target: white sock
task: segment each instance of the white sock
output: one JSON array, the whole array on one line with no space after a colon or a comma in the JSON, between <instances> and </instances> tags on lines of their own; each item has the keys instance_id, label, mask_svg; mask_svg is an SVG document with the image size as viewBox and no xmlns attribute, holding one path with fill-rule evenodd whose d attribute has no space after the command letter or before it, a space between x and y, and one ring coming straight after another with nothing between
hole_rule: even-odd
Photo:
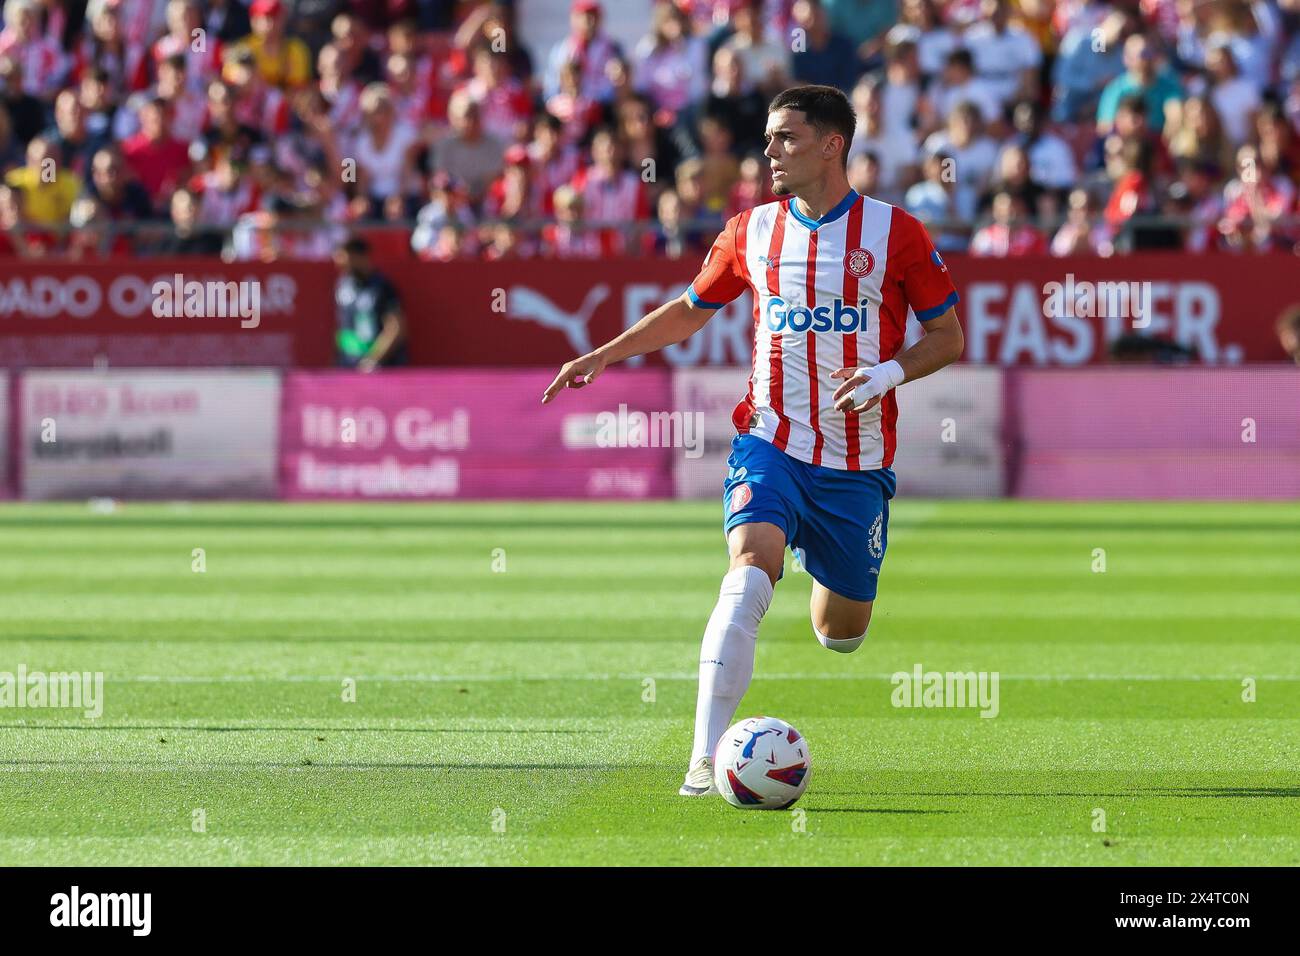
<instances>
[{"instance_id":1,"label":"white sock","mask_svg":"<svg viewBox=\"0 0 1300 956\"><path fill-rule=\"evenodd\" d=\"M719 597L706 627L702 641L694 741L690 765L703 756L711 756L721 736L731 724L739 703L748 687L752 676L758 627L773 598L773 585L766 572L755 566L749 565L730 570L722 580Z\"/></svg>"},{"instance_id":2,"label":"white sock","mask_svg":"<svg viewBox=\"0 0 1300 956\"><path fill-rule=\"evenodd\" d=\"M853 638L835 639L829 638L823 634L814 626L813 630L817 638L823 647L841 653L850 653L856 650L863 642L868 632Z\"/></svg>"}]
</instances>

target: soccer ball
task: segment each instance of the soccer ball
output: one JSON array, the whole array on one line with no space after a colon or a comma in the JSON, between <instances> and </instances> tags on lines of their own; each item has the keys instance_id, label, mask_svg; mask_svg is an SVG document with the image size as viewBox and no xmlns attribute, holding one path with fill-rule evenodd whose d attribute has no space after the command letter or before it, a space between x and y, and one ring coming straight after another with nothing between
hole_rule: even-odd
<instances>
[{"instance_id":1,"label":"soccer ball","mask_svg":"<svg viewBox=\"0 0 1300 956\"><path fill-rule=\"evenodd\" d=\"M762 716L748 718L734 725L724 733L714 753L714 780L717 789L726 801L737 808L778 810L788 808L803 794L811 775L811 763L806 742L795 728L778 718Z\"/></svg>"}]
</instances>

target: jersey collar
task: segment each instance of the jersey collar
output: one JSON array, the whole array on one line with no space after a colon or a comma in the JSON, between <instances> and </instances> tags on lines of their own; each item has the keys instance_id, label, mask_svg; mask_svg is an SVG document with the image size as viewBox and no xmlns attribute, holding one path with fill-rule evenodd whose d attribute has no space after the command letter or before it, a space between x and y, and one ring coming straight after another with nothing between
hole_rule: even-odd
<instances>
[{"instance_id":1,"label":"jersey collar","mask_svg":"<svg viewBox=\"0 0 1300 956\"><path fill-rule=\"evenodd\" d=\"M813 220L799 211L796 198L791 197L788 204L789 211L797 220L811 231L816 229L820 226L835 221L846 213L860 197L855 190L850 189L847 195L834 207L819 219Z\"/></svg>"}]
</instances>

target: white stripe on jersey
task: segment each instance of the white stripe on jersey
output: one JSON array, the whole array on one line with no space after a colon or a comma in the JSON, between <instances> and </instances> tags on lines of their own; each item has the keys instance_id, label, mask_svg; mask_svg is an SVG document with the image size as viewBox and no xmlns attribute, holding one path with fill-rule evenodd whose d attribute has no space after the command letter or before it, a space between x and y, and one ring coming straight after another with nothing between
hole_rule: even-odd
<instances>
[{"instance_id":1,"label":"white stripe on jersey","mask_svg":"<svg viewBox=\"0 0 1300 956\"><path fill-rule=\"evenodd\" d=\"M756 353L752 379L756 421L749 433L778 444L779 412L790 421L785 451L797 460L812 463L817 452L822 466L843 469L849 467L845 416L834 408L832 397L840 382L829 379L830 373L846 364L845 342L850 334L856 336L856 366L878 364L880 353L880 318L893 206L862 196L862 236L847 236L851 210L818 227L814 282L811 297L808 286L810 228L787 210L778 264L780 296L787 309L800 306L833 306L835 300L843 301L847 252L863 247L874 258L871 272L859 279L857 300L843 304L857 309L865 299L865 329L857 332L771 330L767 321L771 293L767 282L768 256L781 202L755 207L749 218L745 239L746 265L756 291ZM860 468L880 468L885 450L880 424L882 412L880 406L859 417ZM781 402L773 402L772 371L774 340L780 343ZM817 410L814 429L808 339L814 337Z\"/></svg>"}]
</instances>

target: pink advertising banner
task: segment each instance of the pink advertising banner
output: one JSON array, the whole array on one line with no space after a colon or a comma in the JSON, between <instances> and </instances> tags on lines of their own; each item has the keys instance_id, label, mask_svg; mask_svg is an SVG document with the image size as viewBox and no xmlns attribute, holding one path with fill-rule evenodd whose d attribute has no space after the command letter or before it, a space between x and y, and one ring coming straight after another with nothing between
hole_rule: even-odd
<instances>
[{"instance_id":1,"label":"pink advertising banner","mask_svg":"<svg viewBox=\"0 0 1300 956\"><path fill-rule=\"evenodd\" d=\"M669 409L673 397L668 369L615 370L605 372L593 387L566 391L545 407L539 401L554 372L544 370L390 371L368 376L347 372L288 372L284 378L281 429L281 495L286 499L385 500L594 498L631 499L672 497L675 449L636 423Z\"/></svg>"},{"instance_id":2,"label":"pink advertising banner","mask_svg":"<svg viewBox=\"0 0 1300 956\"><path fill-rule=\"evenodd\" d=\"M1242 369L1164 369L1147 367L1065 370L1018 370L1010 373L1019 460L1013 492L1018 497L1069 499L1154 499L1185 498L1247 500L1300 498L1300 371L1291 365Z\"/></svg>"}]
</instances>

